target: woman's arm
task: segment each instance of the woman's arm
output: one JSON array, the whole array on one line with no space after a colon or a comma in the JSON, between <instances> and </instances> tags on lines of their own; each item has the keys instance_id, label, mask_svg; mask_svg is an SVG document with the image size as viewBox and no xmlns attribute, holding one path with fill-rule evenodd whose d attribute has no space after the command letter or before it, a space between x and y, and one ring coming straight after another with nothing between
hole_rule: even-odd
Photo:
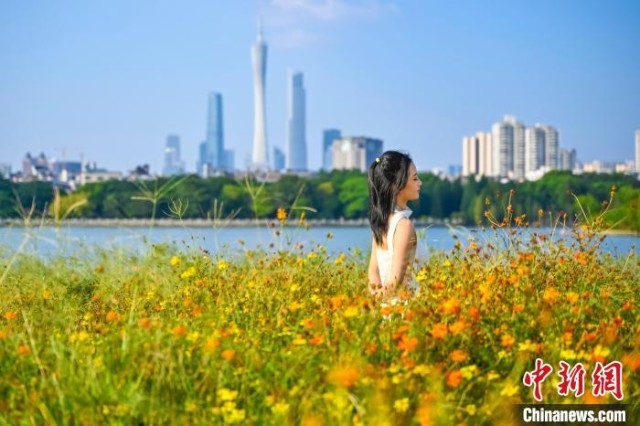
<instances>
[{"instance_id":1,"label":"woman's arm","mask_svg":"<svg viewBox=\"0 0 640 426\"><path fill-rule=\"evenodd\" d=\"M372 245L371 254L368 271L368 274L370 286L370 290L373 294L373 289L381 288L381 280L379 272L376 251L376 246L375 239L372 239Z\"/></svg>"},{"instance_id":2,"label":"woman's arm","mask_svg":"<svg viewBox=\"0 0 640 426\"><path fill-rule=\"evenodd\" d=\"M398 284L403 282L409 264L411 260L412 246L415 242L413 225L410 220L403 218L398 223L393 239L393 252L391 264L390 278L390 282L383 283L384 293L385 298L395 294L398 290Z\"/></svg>"}]
</instances>

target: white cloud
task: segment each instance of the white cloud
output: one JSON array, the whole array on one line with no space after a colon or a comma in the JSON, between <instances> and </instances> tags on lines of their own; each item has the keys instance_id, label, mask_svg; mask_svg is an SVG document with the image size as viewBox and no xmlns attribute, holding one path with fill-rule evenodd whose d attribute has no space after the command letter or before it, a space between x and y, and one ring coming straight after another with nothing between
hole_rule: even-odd
<instances>
[{"instance_id":1,"label":"white cloud","mask_svg":"<svg viewBox=\"0 0 640 426\"><path fill-rule=\"evenodd\" d=\"M382 5L379 1L371 0L362 1L330 0L271 0L271 6L283 12L297 14L323 21L331 21L347 19L375 19L380 16L382 9Z\"/></svg>"},{"instance_id":2,"label":"white cloud","mask_svg":"<svg viewBox=\"0 0 640 426\"><path fill-rule=\"evenodd\" d=\"M274 46L282 48L293 48L298 47L319 41L322 38L318 34L298 28L294 28L277 34L273 38L273 42Z\"/></svg>"}]
</instances>

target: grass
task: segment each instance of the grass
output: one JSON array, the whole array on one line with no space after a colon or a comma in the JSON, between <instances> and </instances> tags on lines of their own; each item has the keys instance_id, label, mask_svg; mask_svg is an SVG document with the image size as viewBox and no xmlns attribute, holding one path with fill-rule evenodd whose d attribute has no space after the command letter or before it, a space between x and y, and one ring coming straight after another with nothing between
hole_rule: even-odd
<instances>
[{"instance_id":1,"label":"grass","mask_svg":"<svg viewBox=\"0 0 640 426\"><path fill-rule=\"evenodd\" d=\"M622 361L624 401L632 411L640 409L640 312L638 308L639 258L633 253L618 259L597 250L601 239L592 226L575 226L572 240L554 240L540 233L530 237L496 223L498 231L509 244L461 242L450 252L438 252L414 267L421 293L396 305L383 307L367 295L366 257L351 255L329 255L324 247L272 252L245 250L215 255L174 245L153 245L142 255L116 249L78 257L43 259L23 254L0 259L4 273L0 289L0 423L5 424L318 424L515 424L514 404L533 402L532 390L521 383L537 357L554 367L554 372L542 385L544 403L615 403L613 396L594 397L591 393L591 375L597 362ZM557 395L559 361L582 363L587 371L584 397ZM287 216L280 211L279 220L283 224Z\"/></svg>"}]
</instances>

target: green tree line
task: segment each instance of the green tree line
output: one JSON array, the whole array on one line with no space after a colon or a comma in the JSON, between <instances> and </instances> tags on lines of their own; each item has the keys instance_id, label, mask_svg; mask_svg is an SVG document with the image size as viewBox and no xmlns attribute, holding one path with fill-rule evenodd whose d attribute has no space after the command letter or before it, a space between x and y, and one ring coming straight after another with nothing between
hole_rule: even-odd
<instances>
[{"instance_id":1,"label":"green tree line","mask_svg":"<svg viewBox=\"0 0 640 426\"><path fill-rule=\"evenodd\" d=\"M86 218L151 218L155 204L141 199L144 194L154 193L158 195L155 205L156 217L174 216L178 209L182 218L225 217L233 213L237 218L274 217L278 208L291 209L292 205L311 207L315 211L305 211L309 219L367 218L368 196L367 178L364 173L353 171L334 171L330 173L322 172L310 178L287 175L272 183L260 183L254 180L237 180L231 177L202 178L189 176L178 181L162 178L152 182L110 181L83 185L75 192L61 196L61 205L70 205L85 198L88 202L72 212L71 216ZM489 178L446 180L429 173L419 174L423 183L420 199L411 205L418 219L455 220L466 225L486 224L485 211L491 211L497 218L511 205L514 215L532 223L538 219L541 211L545 217L565 214L569 223L578 215L596 216L610 200L611 189L615 187L615 195L606 217L607 223L615 228L640 231L640 182L633 176L618 174L592 174L574 175L568 172L552 171L537 181L501 183ZM16 184L0 179L0 218L18 218L33 205L35 215L48 214L54 195L50 184L39 182Z\"/></svg>"}]
</instances>

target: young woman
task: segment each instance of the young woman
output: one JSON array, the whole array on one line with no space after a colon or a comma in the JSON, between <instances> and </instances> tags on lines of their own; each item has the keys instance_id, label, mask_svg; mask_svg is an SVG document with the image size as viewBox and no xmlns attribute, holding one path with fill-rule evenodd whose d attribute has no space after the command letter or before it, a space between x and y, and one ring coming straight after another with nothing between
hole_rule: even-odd
<instances>
[{"instance_id":1,"label":"young woman","mask_svg":"<svg viewBox=\"0 0 640 426\"><path fill-rule=\"evenodd\" d=\"M370 225L373 233L372 250L368 272L370 285L369 290L374 297L384 300L391 300L402 290L415 290L415 286L411 281L411 273L408 269L415 259L417 243L415 228L409 218L412 212L407 206L407 202L418 199L422 183L418 177L417 170L409 155L395 151L387 151L374 161L369 170L369 192L370 198L369 213Z\"/></svg>"}]
</instances>

